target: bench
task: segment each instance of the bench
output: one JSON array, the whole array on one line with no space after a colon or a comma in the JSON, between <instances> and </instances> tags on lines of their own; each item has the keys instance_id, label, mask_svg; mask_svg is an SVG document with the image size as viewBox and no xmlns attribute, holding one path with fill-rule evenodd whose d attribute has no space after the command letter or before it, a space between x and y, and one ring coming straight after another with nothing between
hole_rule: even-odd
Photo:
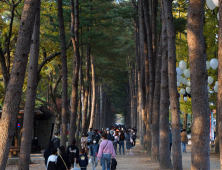
<instances>
[{"instance_id":1,"label":"bench","mask_svg":"<svg viewBox=\"0 0 222 170\"><path fill-rule=\"evenodd\" d=\"M20 152L20 148L11 148L13 147L10 148L9 157L18 156L18 155Z\"/></svg>"}]
</instances>

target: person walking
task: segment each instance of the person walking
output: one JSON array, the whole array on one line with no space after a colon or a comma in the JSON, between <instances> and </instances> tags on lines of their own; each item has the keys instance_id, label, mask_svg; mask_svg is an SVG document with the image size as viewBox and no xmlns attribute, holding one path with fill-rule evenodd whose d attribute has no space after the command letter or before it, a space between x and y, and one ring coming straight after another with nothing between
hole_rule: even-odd
<instances>
[{"instance_id":1,"label":"person walking","mask_svg":"<svg viewBox=\"0 0 222 170\"><path fill-rule=\"evenodd\" d=\"M108 140L107 135L106 133L103 133L102 136L103 141L101 143L99 149L98 156L98 160L100 160L101 158L102 170L110 170L111 162L111 158L115 158L115 153L114 148L112 142Z\"/></svg>"},{"instance_id":2,"label":"person walking","mask_svg":"<svg viewBox=\"0 0 222 170\"><path fill-rule=\"evenodd\" d=\"M98 129L95 129L94 132L93 139L96 139L96 143L98 144L101 137L99 133L98 135Z\"/></svg>"},{"instance_id":3,"label":"person walking","mask_svg":"<svg viewBox=\"0 0 222 170\"><path fill-rule=\"evenodd\" d=\"M170 152L171 154L172 142L172 133L170 128L169 130L169 138L170 148Z\"/></svg>"},{"instance_id":4,"label":"person walking","mask_svg":"<svg viewBox=\"0 0 222 170\"><path fill-rule=\"evenodd\" d=\"M76 162L78 162L81 169L82 170L86 170L88 165L88 158L85 152L85 149L82 149L81 151L81 155L79 155L78 161Z\"/></svg>"},{"instance_id":5,"label":"person walking","mask_svg":"<svg viewBox=\"0 0 222 170\"><path fill-rule=\"evenodd\" d=\"M96 170L96 168L98 164L98 159L97 155L98 155L99 146L96 140L97 139L93 139L93 140L90 146L89 153L91 160L92 166L92 170Z\"/></svg>"},{"instance_id":6,"label":"person walking","mask_svg":"<svg viewBox=\"0 0 222 170\"><path fill-rule=\"evenodd\" d=\"M115 152L117 155L117 144L119 140L118 131L115 131L114 136L114 142L113 143Z\"/></svg>"},{"instance_id":7,"label":"person walking","mask_svg":"<svg viewBox=\"0 0 222 170\"><path fill-rule=\"evenodd\" d=\"M54 138L51 140L53 143L54 148L57 149L60 147L60 139L58 137L58 133L55 133Z\"/></svg>"},{"instance_id":8,"label":"person walking","mask_svg":"<svg viewBox=\"0 0 222 170\"><path fill-rule=\"evenodd\" d=\"M50 141L46 150L45 150L43 155L45 159L45 164L46 170L47 170L47 164L49 156L52 154L51 151L53 147L53 143L54 142Z\"/></svg>"},{"instance_id":9,"label":"person walking","mask_svg":"<svg viewBox=\"0 0 222 170\"><path fill-rule=\"evenodd\" d=\"M125 136L126 144L127 155L131 154L129 155L133 155L132 150L132 145L133 141L130 135L130 132L128 131L127 130Z\"/></svg>"},{"instance_id":10,"label":"person walking","mask_svg":"<svg viewBox=\"0 0 222 170\"><path fill-rule=\"evenodd\" d=\"M59 152L57 160L57 170L69 170L71 167L71 163L69 159L69 157L66 153L65 151L65 147L64 146L60 146L59 148Z\"/></svg>"},{"instance_id":11,"label":"person walking","mask_svg":"<svg viewBox=\"0 0 222 170\"><path fill-rule=\"evenodd\" d=\"M87 148L88 138L86 134L87 133L83 133L81 140L81 145L82 149L85 148L83 149Z\"/></svg>"},{"instance_id":12,"label":"person walking","mask_svg":"<svg viewBox=\"0 0 222 170\"><path fill-rule=\"evenodd\" d=\"M52 148L51 153L51 154L48 158L47 163L46 170L57 170L57 164L56 166L57 162L57 149L56 148Z\"/></svg>"},{"instance_id":13,"label":"person walking","mask_svg":"<svg viewBox=\"0 0 222 170\"><path fill-rule=\"evenodd\" d=\"M181 138L182 148L182 152L186 153L186 144L188 141L188 139L187 134L185 129L184 128L181 134Z\"/></svg>"},{"instance_id":14,"label":"person walking","mask_svg":"<svg viewBox=\"0 0 222 170\"><path fill-rule=\"evenodd\" d=\"M112 136L111 135L109 130L107 130L107 136L109 141L111 141ZM108 128L107 127L107 129L108 129Z\"/></svg>"},{"instance_id":15,"label":"person walking","mask_svg":"<svg viewBox=\"0 0 222 170\"><path fill-rule=\"evenodd\" d=\"M119 154L121 154L121 148L122 146L123 154L125 154L124 149L124 144L125 136L122 130L121 133L119 137Z\"/></svg>"},{"instance_id":16,"label":"person walking","mask_svg":"<svg viewBox=\"0 0 222 170\"><path fill-rule=\"evenodd\" d=\"M93 137L94 133L92 130L93 130L91 127L90 129L87 133L89 142L91 142L91 141Z\"/></svg>"},{"instance_id":17,"label":"person walking","mask_svg":"<svg viewBox=\"0 0 222 170\"><path fill-rule=\"evenodd\" d=\"M136 140L137 136L135 130L133 130L133 137L132 135L133 143L133 148L135 148Z\"/></svg>"},{"instance_id":18,"label":"person walking","mask_svg":"<svg viewBox=\"0 0 222 170\"><path fill-rule=\"evenodd\" d=\"M70 143L72 144L67 147L67 153L69 157L71 164L72 168L74 165L74 161L75 157L77 160L79 156L79 149L76 145L76 140L75 139Z\"/></svg>"}]
</instances>

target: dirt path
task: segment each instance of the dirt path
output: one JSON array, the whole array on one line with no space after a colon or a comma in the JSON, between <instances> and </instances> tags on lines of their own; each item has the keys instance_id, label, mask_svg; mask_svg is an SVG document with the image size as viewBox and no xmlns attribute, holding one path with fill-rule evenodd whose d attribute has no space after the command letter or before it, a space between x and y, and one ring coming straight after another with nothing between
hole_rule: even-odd
<instances>
[{"instance_id":1,"label":"dirt path","mask_svg":"<svg viewBox=\"0 0 222 170\"><path fill-rule=\"evenodd\" d=\"M117 154L116 159L118 163L117 168L117 170L158 170L158 162L152 162L150 158L143 151L141 146L137 145L137 147L133 149L133 151L134 155L130 155L124 154L126 155L121 155ZM186 170L191 169L191 147L189 146L187 146L187 153L183 153L182 158L183 156L183 169ZM210 158L211 164L211 170L220 170L220 166L219 155L213 154L212 153ZM30 170L44 170L45 168L44 164L31 164L30 166ZM7 166L6 170L17 170L17 166ZM90 163L87 169L88 170L92 170L91 165ZM101 166L99 165L98 164L97 170L102 170Z\"/></svg>"}]
</instances>

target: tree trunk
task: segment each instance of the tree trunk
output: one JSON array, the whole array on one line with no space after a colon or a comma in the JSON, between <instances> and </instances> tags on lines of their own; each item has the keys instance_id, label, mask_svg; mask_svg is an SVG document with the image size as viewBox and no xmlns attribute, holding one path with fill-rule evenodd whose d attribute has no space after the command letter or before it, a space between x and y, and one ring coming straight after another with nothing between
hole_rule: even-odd
<instances>
[{"instance_id":1,"label":"tree trunk","mask_svg":"<svg viewBox=\"0 0 222 170\"><path fill-rule=\"evenodd\" d=\"M1 45L1 42L0 45L0 59L1 67L2 75L4 79L4 87L6 92L8 82L9 80L8 71L7 73L7 68L4 55Z\"/></svg>"},{"instance_id":2,"label":"tree trunk","mask_svg":"<svg viewBox=\"0 0 222 170\"><path fill-rule=\"evenodd\" d=\"M154 88L155 81L154 79L155 75L154 68L154 60L152 42L152 31L150 22L149 9L149 1L145 0L143 0L144 11L144 15L146 26L147 45L148 55L147 62L148 66L148 73L146 76L147 80L146 82L147 90L146 88L147 97L146 106L148 106L147 113L147 128L146 126L148 141L147 151L148 155L151 155L151 127L153 107ZM148 61L149 59L149 63ZM149 82L149 86L148 84Z\"/></svg>"},{"instance_id":3,"label":"tree trunk","mask_svg":"<svg viewBox=\"0 0 222 170\"><path fill-rule=\"evenodd\" d=\"M91 116L91 97L92 99L91 94L91 83L90 83L89 87L88 100L88 104L87 108L88 106L87 113L87 124L85 125L87 125L86 129L89 129L90 120ZM90 82L92 81L88 81Z\"/></svg>"},{"instance_id":4,"label":"tree trunk","mask_svg":"<svg viewBox=\"0 0 222 170\"><path fill-rule=\"evenodd\" d=\"M61 115L57 105L56 100L55 94L56 94L57 87L62 78L62 75L60 75L56 81L56 82L53 87L52 89L52 85L48 86L50 87L49 93L51 98L52 103L51 104L54 114L55 118L55 120L53 134L54 135L55 133L59 133L60 129L61 121ZM52 78L51 76L51 80L52 82Z\"/></svg>"},{"instance_id":5,"label":"tree trunk","mask_svg":"<svg viewBox=\"0 0 222 170\"><path fill-rule=\"evenodd\" d=\"M166 27L167 32L168 48L168 75L169 87L170 101L170 105L172 117L171 116L172 128L172 145L173 165L173 169L182 169L182 165L181 144L180 131L181 133L180 125L180 121L179 102L179 95L177 89L176 67L176 49L175 42L176 34L173 20L172 9L172 1L170 0L163 0L164 10L164 15L165 19L164 19Z\"/></svg>"},{"instance_id":6,"label":"tree trunk","mask_svg":"<svg viewBox=\"0 0 222 170\"><path fill-rule=\"evenodd\" d=\"M187 132L187 118L188 114L184 111L183 125L183 130L184 128Z\"/></svg>"},{"instance_id":7,"label":"tree trunk","mask_svg":"<svg viewBox=\"0 0 222 170\"><path fill-rule=\"evenodd\" d=\"M188 48L190 64L191 80L192 110L193 116L192 135L191 133L192 138L191 151L191 170L203 169L207 170L210 169L209 141L210 123L209 125L210 120L209 116L210 112L209 108L207 86L207 81L206 60L206 56L204 44L203 29L204 12L204 8L205 0L190 0L188 7L188 15L187 36Z\"/></svg>"},{"instance_id":8,"label":"tree trunk","mask_svg":"<svg viewBox=\"0 0 222 170\"><path fill-rule=\"evenodd\" d=\"M82 90L83 86L82 88L82 76L81 78L82 74L82 60L80 59L79 75L79 97L78 101L79 99L78 108L78 117L77 132L76 138L77 140L77 145L78 147L79 137L79 133L81 133L80 126L81 128L81 123L82 113L81 114L82 109L81 106L82 108L81 100L82 94L83 96Z\"/></svg>"},{"instance_id":9,"label":"tree trunk","mask_svg":"<svg viewBox=\"0 0 222 170\"><path fill-rule=\"evenodd\" d=\"M220 163L222 169L222 0L219 0L219 34L218 41L219 39L218 48L218 86L217 103L217 109L218 109L216 114L218 115L218 121L216 120L218 127L219 137L217 132L216 135L218 136L216 141L219 141ZM208 116L209 118L209 115Z\"/></svg>"},{"instance_id":10,"label":"tree trunk","mask_svg":"<svg viewBox=\"0 0 222 170\"><path fill-rule=\"evenodd\" d=\"M21 146L19 158L19 170L29 170L29 165L31 149L32 134L34 119L35 101L37 85L38 66L39 46L40 25L40 0L36 1L36 11L34 29L32 37L32 40L33 44L31 44L30 52L30 56L28 74L28 78L26 96L26 102L24 112L23 124L23 128L21 142Z\"/></svg>"},{"instance_id":11,"label":"tree trunk","mask_svg":"<svg viewBox=\"0 0 222 170\"><path fill-rule=\"evenodd\" d=\"M99 89L98 91L99 86L97 85L96 84L96 88L95 91L96 89L95 94L96 94L95 101L95 112L94 125L95 125L94 128L99 129Z\"/></svg>"},{"instance_id":12,"label":"tree trunk","mask_svg":"<svg viewBox=\"0 0 222 170\"><path fill-rule=\"evenodd\" d=\"M163 11L162 14L162 50L163 48L162 55L162 59L161 76L161 80L160 99L160 114L159 131L160 136L159 151L159 168L162 169L172 169L172 167L170 155L169 134L169 95L168 76L168 67L167 48L167 40L166 29ZM163 5L162 8L163 10Z\"/></svg>"},{"instance_id":13,"label":"tree trunk","mask_svg":"<svg viewBox=\"0 0 222 170\"><path fill-rule=\"evenodd\" d=\"M0 169L5 169L11 145L11 142L14 134L19 107L21 96L24 79L26 71L26 67L27 63L29 50L30 50L31 38L33 30L34 22L33 18L35 18L36 4L36 0L24 0L24 6L21 18L21 22L19 30L18 37L16 45L16 51L14 57L14 61L11 73L11 76L8 84L4 103L3 110L0 122L0 149L1 147L0 156Z\"/></svg>"},{"instance_id":14,"label":"tree trunk","mask_svg":"<svg viewBox=\"0 0 222 170\"><path fill-rule=\"evenodd\" d=\"M86 72L85 87L84 103L83 110L83 114L82 129L82 133L86 133L87 131L87 115L88 101L89 85L90 81L89 83L89 69L90 53L90 48L91 47L87 46L86 51L86 57L85 62L86 68Z\"/></svg>"},{"instance_id":15,"label":"tree trunk","mask_svg":"<svg viewBox=\"0 0 222 170\"><path fill-rule=\"evenodd\" d=\"M99 101L100 107L99 106L100 110L99 112L100 120L100 129L105 127L102 126L103 121L102 123L103 119L102 120L103 116L102 118L103 108L103 90L101 85L99 86L100 98L100 103Z\"/></svg>"},{"instance_id":16,"label":"tree trunk","mask_svg":"<svg viewBox=\"0 0 222 170\"><path fill-rule=\"evenodd\" d=\"M78 85L79 67L80 60L79 47L79 7L78 0L75 0L75 6L74 8L74 4L73 0L71 0L71 34L76 36L72 36L72 40L74 48L74 61L73 74L72 86L71 103L71 114L70 125L69 140L69 145L75 137L76 131L75 133L76 125L77 110L78 100ZM75 8L75 10L73 9ZM73 12L75 11L75 13Z\"/></svg>"},{"instance_id":17,"label":"tree trunk","mask_svg":"<svg viewBox=\"0 0 222 170\"><path fill-rule=\"evenodd\" d=\"M95 75L94 60L92 54L91 57L91 62L92 78L92 101L91 114L90 125L88 126L94 128L95 125L93 124L95 117L95 105L96 93L95 95L96 90Z\"/></svg>"},{"instance_id":18,"label":"tree trunk","mask_svg":"<svg viewBox=\"0 0 222 170\"><path fill-rule=\"evenodd\" d=\"M158 0L152 0L152 10L151 8L152 15L151 13L152 19L151 17L152 23L152 42L154 61L154 63L156 63L155 60L157 56L156 57L157 49L157 18L158 4ZM156 61L158 61L157 59Z\"/></svg>"},{"instance_id":19,"label":"tree trunk","mask_svg":"<svg viewBox=\"0 0 222 170\"><path fill-rule=\"evenodd\" d=\"M60 33L61 49L62 67L62 122L61 139L61 146L65 146L66 148L67 130L67 97L68 99L67 92L67 63L66 48L65 33L64 22L63 13L62 0L59 0L57 1L58 5L58 14Z\"/></svg>"},{"instance_id":20,"label":"tree trunk","mask_svg":"<svg viewBox=\"0 0 222 170\"><path fill-rule=\"evenodd\" d=\"M151 151L152 149L151 155L152 153L151 157L153 161L158 161L159 159L159 123L160 101L160 93L161 75L161 60L162 48L162 44L161 40L160 40L158 52L157 61L159 62L156 62L156 70L155 77L156 75L155 82L154 97L153 102L153 106L152 123L152 138L151 136L152 142L152 146ZM164 33L160 34L163 35L163 34ZM161 36L160 37L161 39Z\"/></svg>"},{"instance_id":21,"label":"tree trunk","mask_svg":"<svg viewBox=\"0 0 222 170\"><path fill-rule=\"evenodd\" d=\"M141 0L137 3L139 3L139 9L140 13L139 18L139 36L140 42L139 59L140 57L138 64L141 66L139 67L138 68L138 98L139 108L138 106L139 112L139 132L140 144L142 145L144 144L145 126L145 110L144 105L142 87L143 89L142 81L143 83L142 76L143 71L144 67L143 65L144 53L144 36L145 38L144 31L144 26L143 11L142 0Z\"/></svg>"}]
</instances>

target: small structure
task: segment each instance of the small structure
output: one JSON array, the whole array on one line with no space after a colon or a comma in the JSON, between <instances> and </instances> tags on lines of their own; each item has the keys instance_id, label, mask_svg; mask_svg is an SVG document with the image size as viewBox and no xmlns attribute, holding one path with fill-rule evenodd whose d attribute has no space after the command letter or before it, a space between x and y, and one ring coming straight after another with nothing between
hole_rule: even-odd
<instances>
[{"instance_id":1,"label":"small structure","mask_svg":"<svg viewBox=\"0 0 222 170\"><path fill-rule=\"evenodd\" d=\"M47 107L43 106L38 109L35 109L34 114L33 128L32 133L32 140L35 136L36 137L38 138L38 142L41 148L43 149L47 148L47 146L51 138L52 134L53 127L54 123L53 124L54 120L53 113ZM15 156L19 156L18 155L20 151L21 141L23 122L24 114L24 110L20 110L18 115L17 118L16 128L13 139L10 151L9 157ZM2 110L0 110L0 117L2 113Z\"/></svg>"}]
</instances>

